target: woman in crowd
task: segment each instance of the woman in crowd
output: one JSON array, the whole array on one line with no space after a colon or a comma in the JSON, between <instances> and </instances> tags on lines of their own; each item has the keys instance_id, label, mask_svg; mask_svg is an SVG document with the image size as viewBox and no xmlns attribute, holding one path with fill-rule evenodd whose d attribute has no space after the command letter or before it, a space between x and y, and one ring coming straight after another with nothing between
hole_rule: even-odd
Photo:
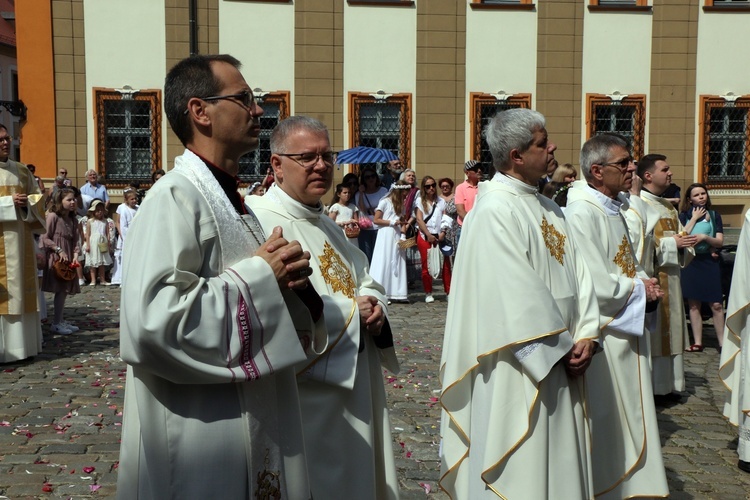
<instances>
[{"instance_id":1,"label":"woman in crowd","mask_svg":"<svg viewBox=\"0 0 750 500\"><path fill-rule=\"evenodd\" d=\"M441 230L442 217L446 207L445 201L437 195L437 182L432 176L425 176L422 181L416 211L416 219L419 230L416 237L417 247L420 255L422 271L421 276L425 293L425 303L434 303L432 292L432 279L428 267L428 249L439 246L439 234ZM444 257L442 271L444 288L447 295L450 290L451 272L450 259Z\"/></svg>"},{"instance_id":2,"label":"woman in crowd","mask_svg":"<svg viewBox=\"0 0 750 500\"><path fill-rule=\"evenodd\" d=\"M151 176L152 180L152 184L156 183L159 179L165 175L165 171L162 169L158 169L153 172Z\"/></svg>"},{"instance_id":3,"label":"woman in crowd","mask_svg":"<svg viewBox=\"0 0 750 500\"><path fill-rule=\"evenodd\" d=\"M398 244L402 239L406 224L406 218L403 214L405 197L411 188L409 184L398 180L392 187L390 193L379 201L374 217L374 223L382 228L377 233L377 239L374 250L370 271L370 275L385 288L386 295L389 301L408 302L405 252Z\"/></svg>"},{"instance_id":4,"label":"woman in crowd","mask_svg":"<svg viewBox=\"0 0 750 500\"><path fill-rule=\"evenodd\" d=\"M560 185L569 184L575 181L577 177L577 173L573 165L569 163L565 163L556 169L552 176L551 181L560 184Z\"/></svg>"},{"instance_id":5,"label":"woman in crowd","mask_svg":"<svg viewBox=\"0 0 750 500\"><path fill-rule=\"evenodd\" d=\"M685 233L697 236L698 242L695 246L695 258L681 271L681 282L683 297L688 300L690 321L694 343L685 350L688 352L703 352L701 303L705 302L710 304L714 327L720 348L723 343L724 317L721 275L717 251L723 246L723 226L721 216L711 208L710 196L704 184L694 183L687 188L681 204L679 218L684 227Z\"/></svg>"},{"instance_id":6,"label":"woman in crowd","mask_svg":"<svg viewBox=\"0 0 750 500\"><path fill-rule=\"evenodd\" d=\"M64 305L68 294L76 294L80 292L80 286L77 279L64 280L56 275L53 266L59 261L67 265L76 263L80 249L78 245L78 224L76 216L76 194L74 190L66 187L55 192L52 210L47 214L46 223L46 233L41 236L41 243L47 254L47 265L43 272L42 283L43 290L54 294L54 317L50 332L67 335L79 330L79 328L63 320Z\"/></svg>"},{"instance_id":7,"label":"woman in crowd","mask_svg":"<svg viewBox=\"0 0 750 500\"><path fill-rule=\"evenodd\" d=\"M359 190L356 195L355 201L360 215L368 218L373 221L376 210L380 201L388 192L385 188L380 185L380 180L376 172L373 168L367 167L362 170ZM372 263L373 253L376 241L378 226L374 224L369 228L360 226L360 233L358 237L359 248L365 253L369 263Z\"/></svg>"},{"instance_id":8,"label":"woman in crowd","mask_svg":"<svg viewBox=\"0 0 750 500\"><path fill-rule=\"evenodd\" d=\"M443 245L451 247L451 249L446 256L452 258L454 253L453 251L454 247L453 244L457 227L457 217L458 215L455 203L455 196L453 191L454 185L453 179L447 178L442 178L438 181L439 191L439 196L446 203L445 211L445 215L451 218L451 225L447 228Z\"/></svg>"}]
</instances>

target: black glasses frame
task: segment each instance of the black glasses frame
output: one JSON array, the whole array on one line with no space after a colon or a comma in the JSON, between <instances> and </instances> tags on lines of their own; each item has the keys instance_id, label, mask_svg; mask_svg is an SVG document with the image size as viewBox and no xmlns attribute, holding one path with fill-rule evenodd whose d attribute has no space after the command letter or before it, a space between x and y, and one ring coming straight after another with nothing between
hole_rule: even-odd
<instances>
[{"instance_id":1,"label":"black glasses frame","mask_svg":"<svg viewBox=\"0 0 750 500\"><path fill-rule=\"evenodd\" d=\"M288 157L304 168L309 169L314 168L321 159L327 167L332 168L335 162L338 153L333 151L328 151L321 153L310 152L300 153L277 153L279 156ZM309 158L306 160L302 159L305 155ZM314 159L311 158L314 154Z\"/></svg>"},{"instance_id":2,"label":"black glasses frame","mask_svg":"<svg viewBox=\"0 0 750 500\"><path fill-rule=\"evenodd\" d=\"M214 96L204 97L197 97L206 102L216 101L220 100L224 100L235 99L246 108L252 109L253 105L255 102L254 93L249 89L242 92L235 94ZM184 114L188 114L189 110L185 108Z\"/></svg>"}]
</instances>

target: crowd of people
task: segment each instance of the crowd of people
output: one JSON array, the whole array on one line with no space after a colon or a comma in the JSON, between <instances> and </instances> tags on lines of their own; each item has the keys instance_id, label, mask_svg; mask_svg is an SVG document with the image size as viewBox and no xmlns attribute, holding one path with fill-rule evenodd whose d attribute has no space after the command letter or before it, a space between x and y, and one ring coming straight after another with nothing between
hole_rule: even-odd
<instances>
[{"instance_id":1,"label":"crowd of people","mask_svg":"<svg viewBox=\"0 0 750 500\"><path fill-rule=\"evenodd\" d=\"M64 320L64 300L85 284L83 270L88 267L91 286L104 284L111 264L113 282L121 284L121 358L128 364L118 479L118 498L333 498L392 499L399 495L382 373L399 371L387 305L408 299L407 251L418 253L426 303L434 302L433 280L440 276L449 301L441 363L441 487L453 498L593 498L668 497L654 401L679 401L685 389L684 354L703 351L701 304L708 302L723 350L720 375L731 389L724 414L740 426L739 467L750 473L750 425L747 408L748 304L747 267L750 226L743 229L724 340L722 293L716 253L723 244L723 225L704 184L689 185L677 211L668 158L655 153L634 160L628 140L615 134L598 134L582 145L579 174L571 164L558 166L543 114L523 108L499 112L484 132L497 172L484 183L482 163L466 161L464 182L424 175L421 180L397 160L388 163L382 177L371 167L345 176L327 205L322 198L332 189L335 157L326 126L314 118L296 116L280 121L271 134L269 172L243 199L236 187L240 156L258 148L262 110L232 55L195 56L180 61L166 76L164 104L170 126L185 147L170 174L155 184L141 205L137 189L126 190L114 220L107 218L109 196L93 170L80 191L67 184L61 168L45 217L43 187L28 168L8 158L8 131L0 126L0 177L6 276L12 268L20 278L7 280L0 326L3 363L35 355L42 347L36 280L40 269L42 290L54 294L53 333L70 334L78 328ZM694 343L688 345L683 296L687 299Z\"/></svg>"}]
</instances>

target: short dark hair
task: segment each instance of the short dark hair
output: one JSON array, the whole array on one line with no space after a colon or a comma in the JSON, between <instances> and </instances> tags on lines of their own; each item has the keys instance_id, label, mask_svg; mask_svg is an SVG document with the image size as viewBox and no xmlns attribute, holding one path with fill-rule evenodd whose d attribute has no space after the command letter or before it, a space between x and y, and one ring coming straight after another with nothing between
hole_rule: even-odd
<instances>
[{"instance_id":1,"label":"short dark hair","mask_svg":"<svg viewBox=\"0 0 750 500\"><path fill-rule=\"evenodd\" d=\"M177 63L168 73L165 80L164 103L166 114L171 127L184 146L193 139L193 132L190 116L185 113L189 100L194 97L207 97L217 95L222 89L222 85L213 72L211 65L215 62L225 62L240 70L241 64L236 58L226 54L218 55L197 55L191 56Z\"/></svg>"},{"instance_id":2,"label":"short dark hair","mask_svg":"<svg viewBox=\"0 0 750 500\"><path fill-rule=\"evenodd\" d=\"M665 161L667 157L661 154L649 154L639 159L637 166L637 175L643 179L643 175L647 172L652 172L655 168L657 161Z\"/></svg>"},{"instance_id":3,"label":"short dark hair","mask_svg":"<svg viewBox=\"0 0 750 500\"><path fill-rule=\"evenodd\" d=\"M449 178L445 177L438 180L438 186L442 185L444 183L448 183L453 189L454 185L455 185L453 180Z\"/></svg>"},{"instance_id":4,"label":"short dark hair","mask_svg":"<svg viewBox=\"0 0 750 500\"><path fill-rule=\"evenodd\" d=\"M153 183L157 182L156 181L156 176L158 175L163 176L166 174L164 170L162 169L158 169L154 171L153 171L151 176L152 182Z\"/></svg>"}]
</instances>

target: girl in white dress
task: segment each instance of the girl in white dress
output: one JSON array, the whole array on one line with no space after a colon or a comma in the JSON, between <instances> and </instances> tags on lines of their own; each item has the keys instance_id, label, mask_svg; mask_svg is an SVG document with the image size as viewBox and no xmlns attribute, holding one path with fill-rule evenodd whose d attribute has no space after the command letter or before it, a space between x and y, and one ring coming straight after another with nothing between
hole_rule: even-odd
<instances>
[{"instance_id":1,"label":"girl in white dress","mask_svg":"<svg viewBox=\"0 0 750 500\"><path fill-rule=\"evenodd\" d=\"M90 275L91 279L90 286L96 285L97 279L97 272L102 285L108 285L111 283L106 282L105 275L106 266L112 265L112 258L110 254L112 241L114 238L114 227L110 228L108 221L105 217L105 204L98 199L93 201L89 209L89 213L93 213L93 217L88 218L86 231L87 237L87 249L86 264L90 271Z\"/></svg>"},{"instance_id":2,"label":"girl in white dress","mask_svg":"<svg viewBox=\"0 0 750 500\"><path fill-rule=\"evenodd\" d=\"M352 193L347 185L342 184L338 184L328 212L329 217L336 222L338 226L344 230L345 226L353 223L357 224L358 214L358 209L352 201ZM358 238L356 237L347 238L351 244L358 245Z\"/></svg>"},{"instance_id":3,"label":"girl in white dress","mask_svg":"<svg viewBox=\"0 0 750 500\"><path fill-rule=\"evenodd\" d=\"M372 222L382 227L377 231L377 238L373 253L370 275L384 287L389 301L408 302L407 280L405 252L398 244L406 230L409 214L403 215L404 199L411 189L410 185L403 181L399 181L394 184L390 193L379 202Z\"/></svg>"},{"instance_id":4,"label":"girl in white dress","mask_svg":"<svg viewBox=\"0 0 750 500\"><path fill-rule=\"evenodd\" d=\"M124 199L124 203L119 206L115 215L115 225L119 236L118 237L114 253L114 263L111 284L122 285L122 259L124 243L126 235L138 208L136 190L126 190L123 195Z\"/></svg>"}]
</instances>

